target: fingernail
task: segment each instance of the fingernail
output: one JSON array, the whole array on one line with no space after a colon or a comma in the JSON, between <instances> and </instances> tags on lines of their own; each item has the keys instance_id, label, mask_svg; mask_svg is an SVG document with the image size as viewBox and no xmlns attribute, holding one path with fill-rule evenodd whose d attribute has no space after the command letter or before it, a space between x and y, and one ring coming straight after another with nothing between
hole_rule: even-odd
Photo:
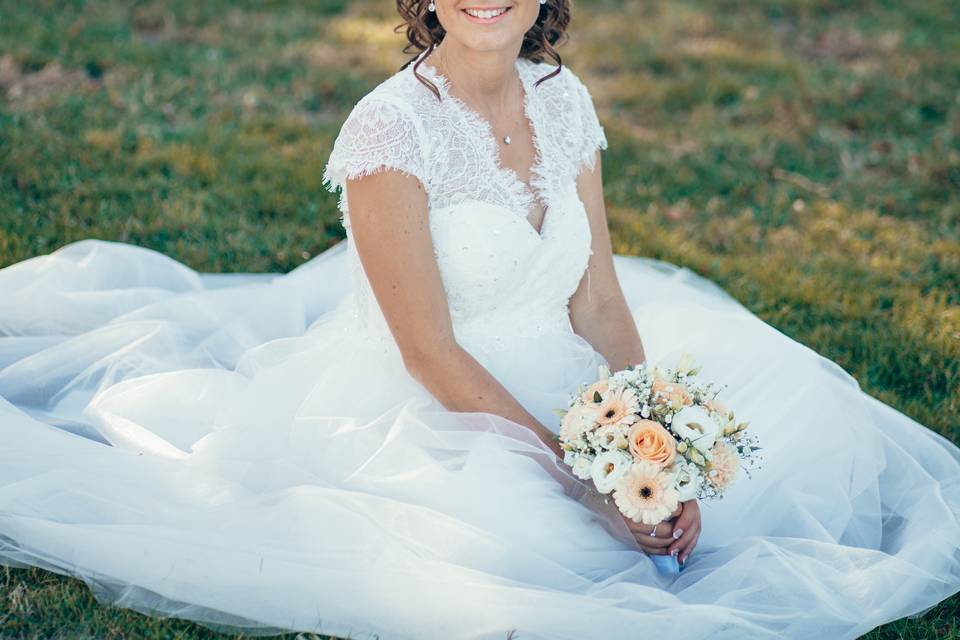
<instances>
[{"instance_id":1,"label":"fingernail","mask_svg":"<svg viewBox=\"0 0 960 640\"><path fill-rule=\"evenodd\" d=\"M678 552L678 549L674 549L670 552L672 556L676 556Z\"/></svg>"},{"instance_id":2,"label":"fingernail","mask_svg":"<svg viewBox=\"0 0 960 640\"><path fill-rule=\"evenodd\" d=\"M682 534L683 533L683 529L682 528L678 528L674 530L673 535L674 539L678 539Z\"/></svg>"}]
</instances>

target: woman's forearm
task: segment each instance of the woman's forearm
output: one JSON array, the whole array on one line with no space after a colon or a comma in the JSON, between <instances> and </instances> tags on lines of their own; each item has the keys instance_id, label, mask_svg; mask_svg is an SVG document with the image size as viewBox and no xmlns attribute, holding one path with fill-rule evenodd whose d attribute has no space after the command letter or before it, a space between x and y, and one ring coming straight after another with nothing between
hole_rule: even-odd
<instances>
[{"instance_id":1,"label":"woman's forearm","mask_svg":"<svg viewBox=\"0 0 960 640\"><path fill-rule=\"evenodd\" d=\"M559 456L563 454L553 432L523 407L515 397L483 366L468 352L456 343L445 348L438 348L412 359L406 364L409 371L447 410L465 412L484 412L496 414L528 427Z\"/></svg>"},{"instance_id":2,"label":"woman's forearm","mask_svg":"<svg viewBox=\"0 0 960 640\"><path fill-rule=\"evenodd\" d=\"M646 356L641 338L634 319L625 300L620 295L571 315L571 323L575 332L589 342L594 349L606 358L612 372L623 369L630 365L636 365L646 361Z\"/></svg>"}]
</instances>

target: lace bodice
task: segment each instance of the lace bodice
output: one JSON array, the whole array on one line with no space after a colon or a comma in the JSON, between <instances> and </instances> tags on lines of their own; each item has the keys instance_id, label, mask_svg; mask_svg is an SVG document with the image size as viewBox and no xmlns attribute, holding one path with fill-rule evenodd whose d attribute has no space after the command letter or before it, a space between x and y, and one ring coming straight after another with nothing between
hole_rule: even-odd
<instances>
[{"instance_id":1,"label":"lace bodice","mask_svg":"<svg viewBox=\"0 0 960 640\"><path fill-rule=\"evenodd\" d=\"M357 325L385 337L389 334L354 247L345 180L385 169L397 169L420 180L427 194L431 235L457 338L494 350L502 333L570 331L567 302L579 284L591 252L589 224L575 185L580 169L593 166L596 149L608 146L587 88L568 67L535 87L535 82L556 68L519 57L516 63L524 92L524 111L531 125L536 156L527 187L514 170L500 164L498 145L486 120L450 93L447 79L425 62L417 70L440 90L441 101L414 76L412 63L378 85L357 103L340 130L325 170L324 180L330 191L340 191L339 207L347 238L354 279L354 293L346 303L357 316ZM539 234L527 218L538 197L545 210ZM389 224L389 211L383 211L383 224Z\"/></svg>"}]
</instances>

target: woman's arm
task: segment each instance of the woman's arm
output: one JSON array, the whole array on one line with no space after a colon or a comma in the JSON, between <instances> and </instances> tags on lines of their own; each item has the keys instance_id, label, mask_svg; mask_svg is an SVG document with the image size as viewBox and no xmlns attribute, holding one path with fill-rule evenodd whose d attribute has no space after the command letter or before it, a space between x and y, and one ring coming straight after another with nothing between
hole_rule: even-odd
<instances>
[{"instance_id":1,"label":"woman's arm","mask_svg":"<svg viewBox=\"0 0 960 640\"><path fill-rule=\"evenodd\" d=\"M391 168L347 181L347 196L352 234L357 251L378 303L397 344L408 372L433 394L444 407L452 411L494 413L528 427L561 458L563 454L553 433L522 406L502 384L455 340L449 309L430 234L426 193L419 179Z\"/></svg>"},{"instance_id":2,"label":"woman's arm","mask_svg":"<svg viewBox=\"0 0 960 640\"><path fill-rule=\"evenodd\" d=\"M569 303L571 322L574 330L591 344L607 361L612 371L643 363L646 358L641 338L622 291L614 268L612 246L608 228L602 185L601 154L597 149L593 169L584 168L577 177L577 188L588 215L592 237L592 253L584 277ZM648 537L651 526L634 523L625 518L640 545L649 554L677 554L680 561L684 562L697 543L701 528L700 512L697 499L681 502L669 521L657 526L655 537Z\"/></svg>"},{"instance_id":3,"label":"woman's arm","mask_svg":"<svg viewBox=\"0 0 960 640\"><path fill-rule=\"evenodd\" d=\"M601 158L597 149L593 170L584 167L577 179L577 189L586 209L592 236L592 253L584 276L569 303L571 323L575 332L588 341L607 361L612 371L618 370L644 362L646 358L641 338L624 296L614 269L613 256L603 196Z\"/></svg>"}]
</instances>

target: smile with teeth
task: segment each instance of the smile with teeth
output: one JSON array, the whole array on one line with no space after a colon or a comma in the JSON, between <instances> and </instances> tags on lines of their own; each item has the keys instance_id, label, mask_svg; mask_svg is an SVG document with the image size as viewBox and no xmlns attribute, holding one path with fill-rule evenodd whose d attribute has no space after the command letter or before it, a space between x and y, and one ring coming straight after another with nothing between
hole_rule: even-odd
<instances>
[{"instance_id":1,"label":"smile with teeth","mask_svg":"<svg viewBox=\"0 0 960 640\"><path fill-rule=\"evenodd\" d=\"M470 9L463 9L466 13L474 17L484 19L489 19L494 18L506 12L509 9L506 7L486 10Z\"/></svg>"}]
</instances>

